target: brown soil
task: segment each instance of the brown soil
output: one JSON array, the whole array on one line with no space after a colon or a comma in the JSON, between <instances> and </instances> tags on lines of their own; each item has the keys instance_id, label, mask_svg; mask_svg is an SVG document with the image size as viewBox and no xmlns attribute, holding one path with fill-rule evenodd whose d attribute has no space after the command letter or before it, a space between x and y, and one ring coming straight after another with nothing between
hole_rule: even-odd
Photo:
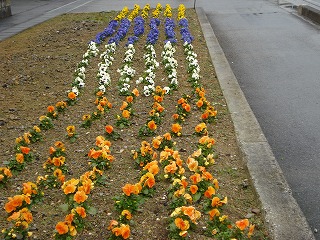
<instances>
[{"instance_id":1,"label":"brown soil","mask_svg":"<svg viewBox=\"0 0 320 240\"><path fill-rule=\"evenodd\" d=\"M63 15L29 29L0 43L0 164L14 157L15 139L39 123L38 118L46 113L46 107L66 98L66 92L71 89L70 85L73 80L73 73L87 48L87 43L106 27L110 20L116 16L116 12L108 13L76 14ZM42 167L49 155L49 147L59 140L66 144L67 164L70 174L67 179L76 178L89 169L87 154L90 148L94 147L96 135L104 135L104 127L107 123L115 125L115 116L120 113L119 109L125 97L117 95L116 82L120 75L116 71L121 65L125 40L117 48L111 76L113 83L107 97L114 107L100 120L94 121L89 129L80 128L82 115L92 113L94 107L97 67L100 60L99 57L93 58L88 68L86 76L86 85L76 105L70 107L54 121L54 128L43 132L44 139L30 146L37 159L28 164L26 168L13 177L0 193L0 204L2 211L0 218L0 229L8 227L7 216L3 208L8 198L19 193L23 182L36 181L37 177L46 174ZM191 32L195 38L193 45L201 67L202 84L206 90L208 100L213 103L218 111L216 123L208 125L209 135L216 140L216 150L219 156L215 165L208 168L219 181L221 187L219 192L228 197L228 205L224 213L229 215L231 219L239 219L250 215L250 221L257 225L255 239L266 239L268 234L264 227L262 213L251 214L251 209L260 209L260 204L257 198L245 165L240 155L231 119L208 53L205 41L194 10L187 10L186 16L190 21ZM106 239L109 235L107 227L111 219L117 219L118 214L114 209L114 196L120 195L124 184L137 182L139 178L139 170L135 167L130 151L140 147L141 139L137 137L137 130L144 124L152 102L152 98L139 96L134 104L136 114L129 128L118 129L123 140L112 141L112 154L116 157L110 169L106 171L107 181L106 186L95 186L88 202L98 210L97 214L86 218L87 227L78 235L77 239ZM171 214L162 199L169 185L164 180L156 183L156 191L154 197L149 199L142 205L131 226L132 234L131 239L167 239L167 218ZM33 234L32 238L43 239L52 238L56 223L63 220L66 213L62 212L58 206L64 203L64 193L59 189L45 191L43 202L31 207L34 218L31 228ZM187 81L186 63L181 41L178 41L175 57L178 61L179 90L166 97L163 105L166 110L165 120L157 130L157 134L161 135L170 130L177 100L185 93L190 93L192 89ZM183 160L196 149L197 136L191 135L198 123L200 114L193 105L192 114L183 125L183 136L175 139L178 149L185 149L180 153ZM142 56L146 35L145 33L135 46L136 50L133 66L137 72L135 79L144 71L144 61ZM79 136L74 144L65 139L67 125L75 125ZM158 42L155 46L158 60L161 63L161 53L165 37L162 29ZM160 82L165 76L162 64L156 72L159 86L164 84ZM190 239L207 239L199 227ZM144 139L150 142L152 136ZM203 225L206 220L202 220L199 226ZM104 43L99 48L102 53ZM140 84L137 88L142 92Z\"/></svg>"}]
</instances>

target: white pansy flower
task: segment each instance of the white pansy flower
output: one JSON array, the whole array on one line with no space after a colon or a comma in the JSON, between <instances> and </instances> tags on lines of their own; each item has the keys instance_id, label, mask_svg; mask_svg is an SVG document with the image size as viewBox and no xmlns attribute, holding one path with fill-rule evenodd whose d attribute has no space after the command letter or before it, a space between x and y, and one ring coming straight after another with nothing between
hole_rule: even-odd
<instances>
[{"instance_id":1,"label":"white pansy flower","mask_svg":"<svg viewBox=\"0 0 320 240\"><path fill-rule=\"evenodd\" d=\"M165 94L168 94L170 91L171 90L170 87L167 86L162 89L165 91Z\"/></svg>"},{"instance_id":2,"label":"white pansy flower","mask_svg":"<svg viewBox=\"0 0 320 240\"><path fill-rule=\"evenodd\" d=\"M79 91L77 87L75 86L73 87L72 87L71 91L75 93L76 97L77 96L79 95Z\"/></svg>"},{"instance_id":3,"label":"white pansy flower","mask_svg":"<svg viewBox=\"0 0 320 240\"><path fill-rule=\"evenodd\" d=\"M105 93L106 89L104 85L100 85L98 89L104 93Z\"/></svg>"}]
</instances>

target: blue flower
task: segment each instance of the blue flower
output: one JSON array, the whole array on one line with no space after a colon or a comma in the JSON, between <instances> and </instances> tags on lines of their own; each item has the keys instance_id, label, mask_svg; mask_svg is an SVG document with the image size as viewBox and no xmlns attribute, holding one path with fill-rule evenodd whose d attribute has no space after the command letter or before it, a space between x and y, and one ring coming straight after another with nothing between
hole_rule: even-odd
<instances>
[{"instance_id":1,"label":"blue flower","mask_svg":"<svg viewBox=\"0 0 320 240\"><path fill-rule=\"evenodd\" d=\"M147 44L151 44L154 45L158 39L159 35L159 31L157 27L158 25L159 27L160 21L158 18L152 18L150 21L149 27L150 25L150 31L147 36Z\"/></svg>"},{"instance_id":2,"label":"blue flower","mask_svg":"<svg viewBox=\"0 0 320 240\"><path fill-rule=\"evenodd\" d=\"M179 24L181 27L180 32L182 36L182 38L181 38L183 42L186 42L190 44L194 39L194 38L191 34L188 27L188 20L186 18L182 18L181 20L180 18Z\"/></svg>"},{"instance_id":3,"label":"blue flower","mask_svg":"<svg viewBox=\"0 0 320 240\"><path fill-rule=\"evenodd\" d=\"M175 25L174 21L170 18L166 18L165 23L165 32L167 40L166 38L165 42L171 41L169 42L173 43L176 43L177 41L175 37L175 30L174 32Z\"/></svg>"},{"instance_id":4,"label":"blue flower","mask_svg":"<svg viewBox=\"0 0 320 240\"><path fill-rule=\"evenodd\" d=\"M111 37L108 42L109 44L114 42L114 43L118 44L126 35L130 27L131 23L127 18L123 18L125 19L122 19L118 30L114 37Z\"/></svg>"},{"instance_id":5,"label":"blue flower","mask_svg":"<svg viewBox=\"0 0 320 240\"><path fill-rule=\"evenodd\" d=\"M138 41L139 38L136 36L130 36L132 37L128 37L128 43L127 41L126 46L130 45L128 44L133 44L137 41Z\"/></svg>"},{"instance_id":6,"label":"blue flower","mask_svg":"<svg viewBox=\"0 0 320 240\"><path fill-rule=\"evenodd\" d=\"M134 35L138 37L139 36L143 34L144 32L144 27L145 19L144 21L143 17L139 16L135 18L134 21Z\"/></svg>"},{"instance_id":7,"label":"blue flower","mask_svg":"<svg viewBox=\"0 0 320 240\"><path fill-rule=\"evenodd\" d=\"M94 43L101 44L103 40L104 41L105 38L110 36L114 34L115 30L115 29L118 25L118 21L114 20L111 20L108 25L108 27L104 29L105 30L97 34L95 40L92 41L96 42Z\"/></svg>"}]
</instances>

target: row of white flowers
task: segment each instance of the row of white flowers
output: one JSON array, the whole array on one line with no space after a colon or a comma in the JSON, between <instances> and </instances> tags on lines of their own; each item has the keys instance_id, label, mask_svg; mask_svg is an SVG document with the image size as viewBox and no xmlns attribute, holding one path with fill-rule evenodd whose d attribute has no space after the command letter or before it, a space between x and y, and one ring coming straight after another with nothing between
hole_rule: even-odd
<instances>
[{"instance_id":1,"label":"row of white flowers","mask_svg":"<svg viewBox=\"0 0 320 240\"><path fill-rule=\"evenodd\" d=\"M194 52L192 44L190 43L185 42L183 46L184 46L184 51L187 56L186 55L186 59L188 63L188 72L190 77L189 81L193 83L193 85L197 85L199 84L198 82L200 79L200 74L199 76L200 71L200 67L197 58L197 54Z\"/></svg>"},{"instance_id":2,"label":"row of white flowers","mask_svg":"<svg viewBox=\"0 0 320 240\"><path fill-rule=\"evenodd\" d=\"M91 41L88 45L87 51L83 55L83 59L78 63L77 68L75 71L75 76L72 86L71 92L74 92L76 96L78 96L81 88L83 88L85 85L85 76L86 68L89 64L89 60L93 57L95 57L98 55L99 51L95 42Z\"/></svg>"},{"instance_id":3,"label":"row of white flowers","mask_svg":"<svg viewBox=\"0 0 320 240\"><path fill-rule=\"evenodd\" d=\"M156 57L156 53L153 45L148 43L145 47L146 52L145 53L143 57L145 61L145 66L146 68L144 72L142 77L138 77L140 78L136 81L136 85L141 83L145 84L143 90L143 94L146 96L150 96L155 90L155 81L154 81L156 76L155 72L156 70L159 66L159 62L157 62Z\"/></svg>"},{"instance_id":4,"label":"row of white flowers","mask_svg":"<svg viewBox=\"0 0 320 240\"><path fill-rule=\"evenodd\" d=\"M163 64L168 77L169 83L170 83L169 86L164 88L166 91L167 94L173 90L177 90L178 85L177 74L178 61L174 58L174 53L176 52L176 48L172 45L170 41L167 41L165 45L164 44L164 49L161 54L163 60L162 61Z\"/></svg>"},{"instance_id":5,"label":"row of white flowers","mask_svg":"<svg viewBox=\"0 0 320 240\"><path fill-rule=\"evenodd\" d=\"M129 93L130 86L130 82L135 75L136 72L134 68L132 68L132 61L135 53L135 49L133 45L134 44L129 44L125 53L123 61L124 64L123 65L120 69L117 70L118 73L120 73L120 77L118 81L118 86L120 95L128 95Z\"/></svg>"},{"instance_id":6,"label":"row of white flowers","mask_svg":"<svg viewBox=\"0 0 320 240\"><path fill-rule=\"evenodd\" d=\"M109 67L112 65L114 58L113 56L116 50L116 45L113 41L113 43L107 44L105 46L106 50L100 55L100 58L103 59L98 65L99 69L98 72L97 77L99 81L99 85L98 90L103 92L104 94L105 92L107 87L110 86L111 82L111 78L109 72Z\"/></svg>"}]
</instances>

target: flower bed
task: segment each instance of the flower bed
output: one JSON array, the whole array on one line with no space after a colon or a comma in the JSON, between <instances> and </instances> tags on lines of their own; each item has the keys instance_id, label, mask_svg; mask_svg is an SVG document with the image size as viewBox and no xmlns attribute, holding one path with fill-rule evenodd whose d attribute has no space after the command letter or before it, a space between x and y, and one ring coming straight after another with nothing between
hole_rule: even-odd
<instances>
[{"instance_id":1,"label":"flower bed","mask_svg":"<svg viewBox=\"0 0 320 240\"><path fill-rule=\"evenodd\" d=\"M161 240L165 235L172 239L181 239L191 236L193 240L208 236L216 238L248 238L252 235L254 226L247 219L229 220L223 210L228 198L221 195L218 182L219 177L214 165L218 157L213 136L220 129L214 129L218 112L213 102L217 100L209 80L201 78L198 56L192 44L194 37L190 31L189 24L183 4L174 13L169 5L162 7L159 3L153 11L148 4L142 10L137 4L131 12L126 7L109 22L108 27L90 42L75 71L72 84L65 97L54 104L49 102L46 115L42 115L35 126L16 140L15 157L6 162L6 168L1 168L3 175L0 183L8 185L33 166L34 176L4 203L5 209L8 214L8 226L3 231L5 238L28 236L38 228L40 224L33 220L33 213L39 214L52 198L59 202L60 211L55 208L51 224L50 236L58 239L81 238L144 239L150 234ZM40 175L34 160L39 153L35 148L41 144L46 145L49 150ZM149 233L144 231L144 222L152 216L157 224L147 224ZM55 142L48 142L50 131L57 131ZM148 205L157 206L157 209L148 209ZM50 211L46 208L45 213L47 218ZM105 219L102 224L98 219ZM40 201L46 202L42 207Z\"/></svg>"}]
</instances>

